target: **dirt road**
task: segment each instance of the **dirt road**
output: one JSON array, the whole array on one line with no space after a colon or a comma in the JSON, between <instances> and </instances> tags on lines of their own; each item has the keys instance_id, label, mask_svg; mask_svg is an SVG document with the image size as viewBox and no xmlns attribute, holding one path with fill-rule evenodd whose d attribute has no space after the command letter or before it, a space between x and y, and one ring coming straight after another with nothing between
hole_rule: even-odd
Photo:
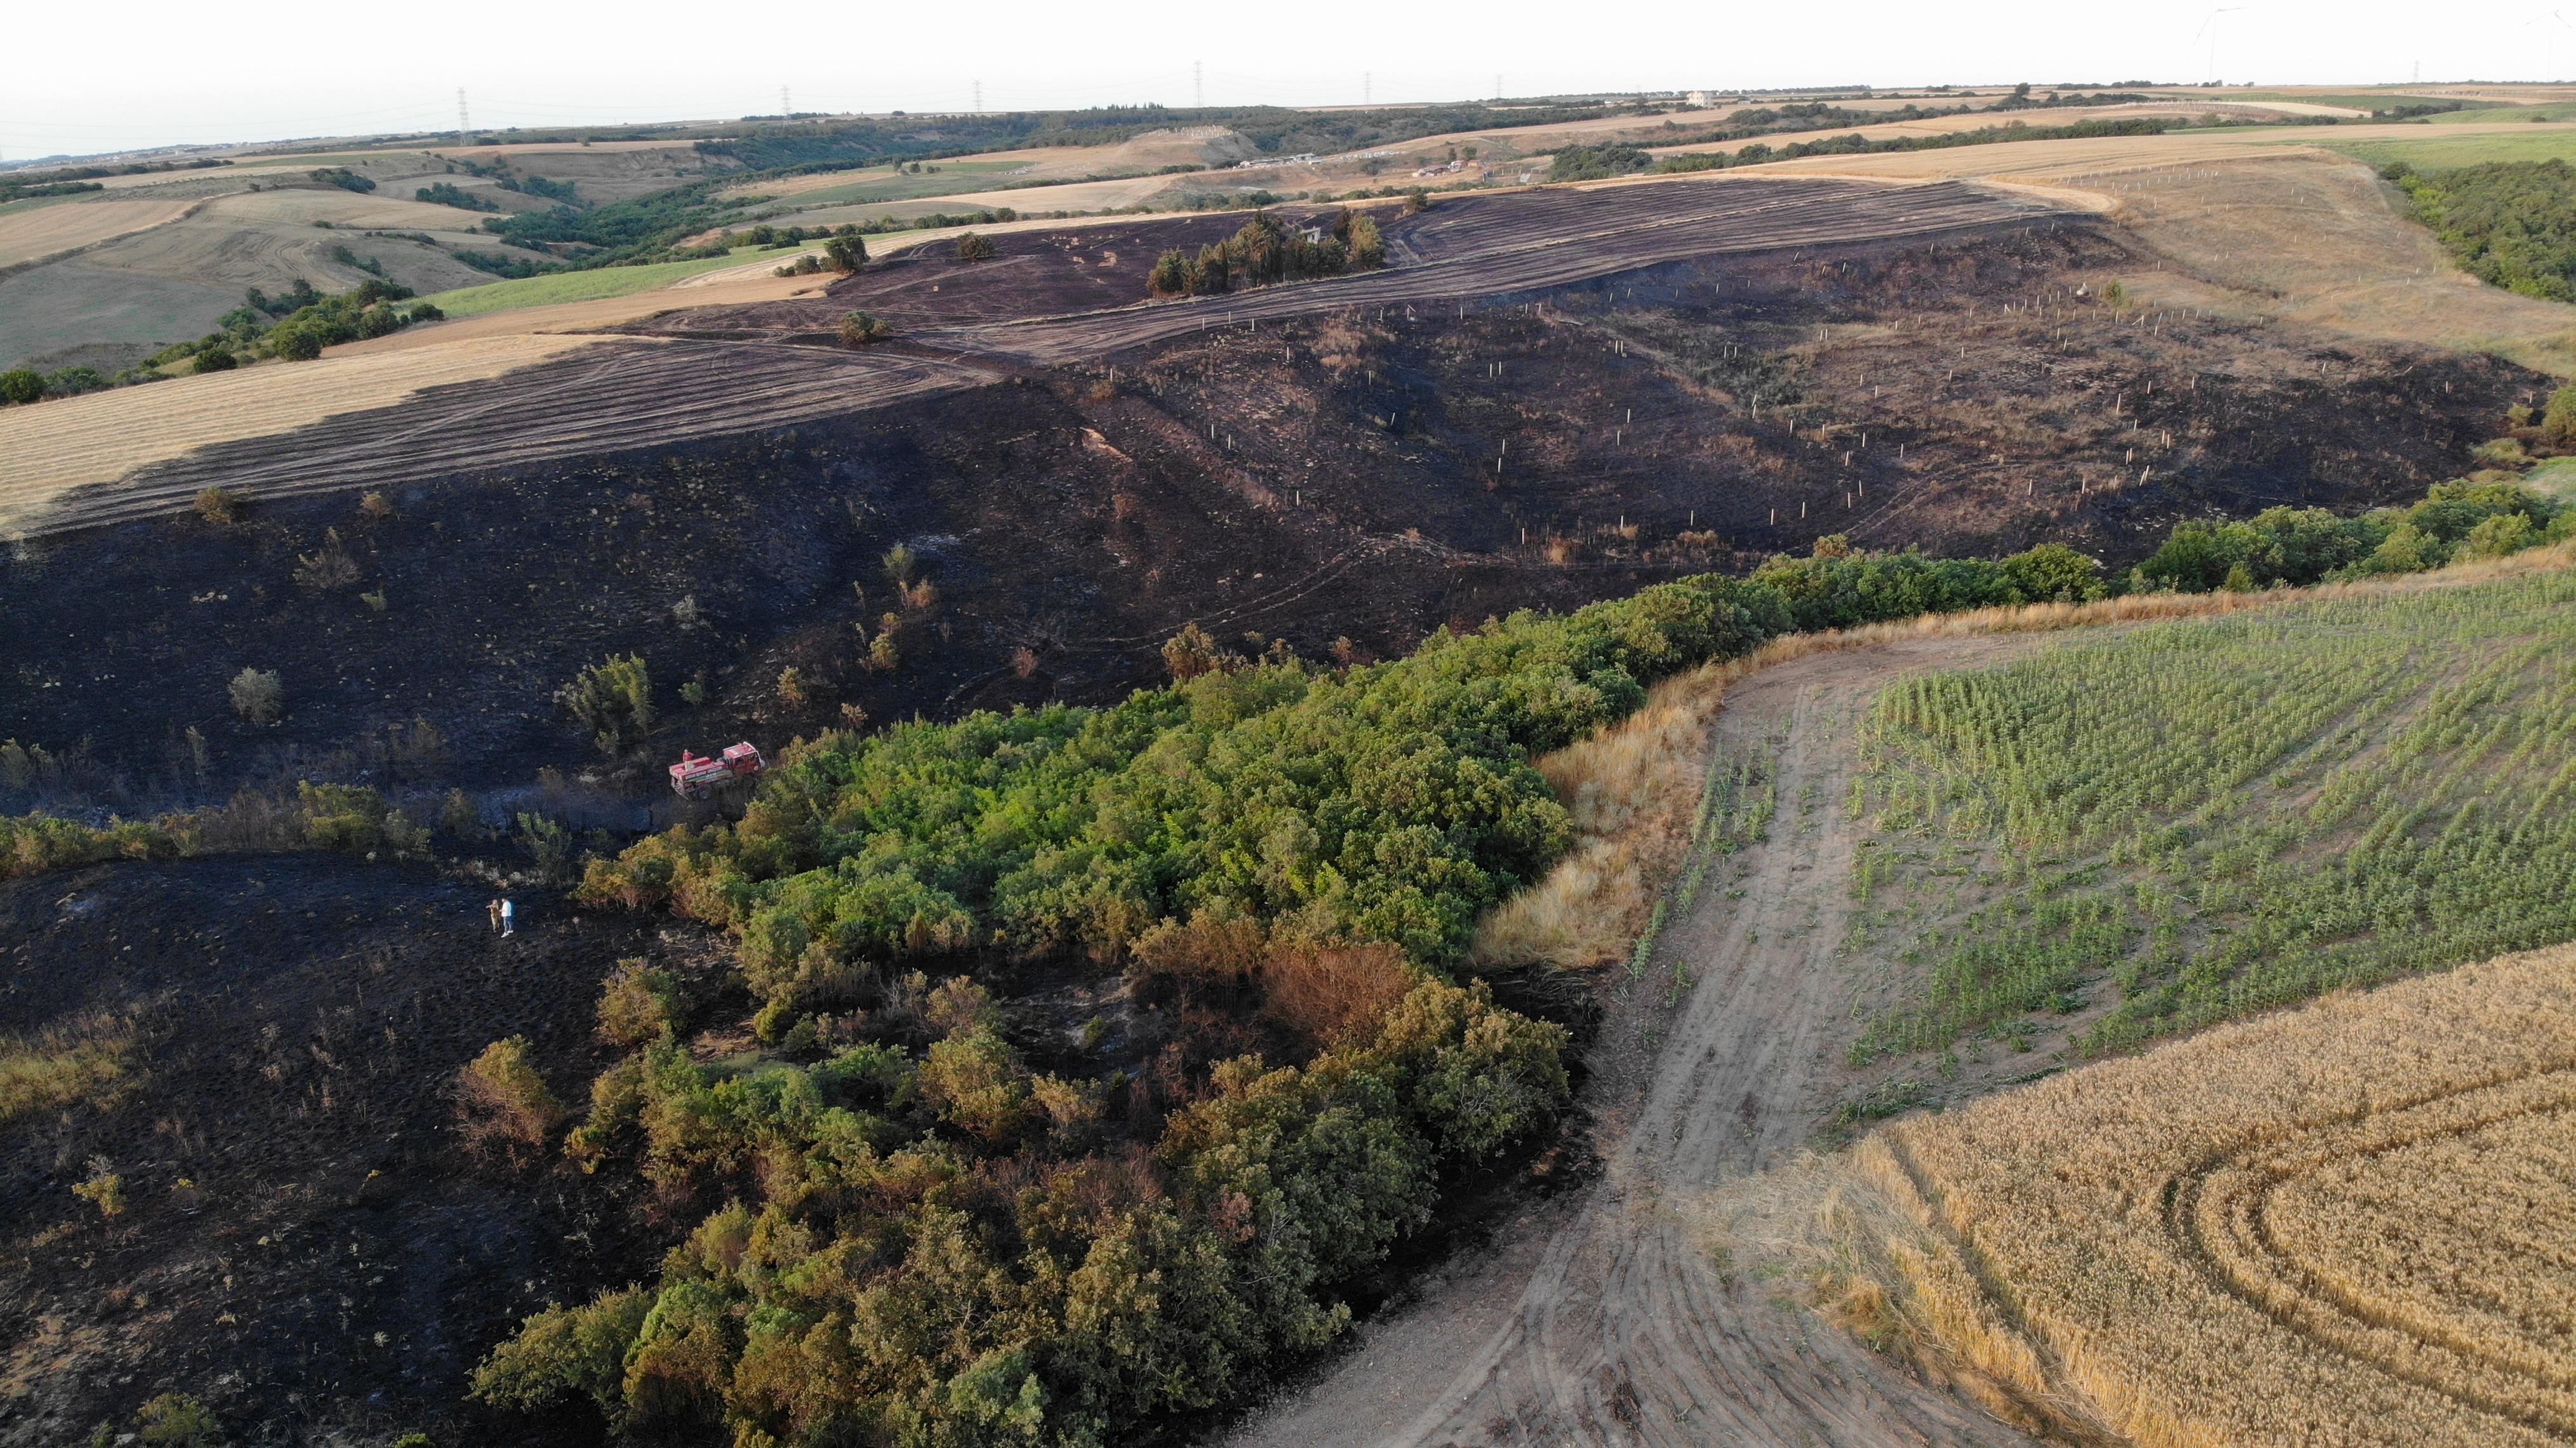
<instances>
[{"instance_id":1,"label":"dirt road","mask_svg":"<svg viewBox=\"0 0 2576 1448\"><path fill-rule=\"evenodd\" d=\"M2026 1444L2023 1434L1932 1388L1790 1303L1786 1289L1726 1272L1723 1244L1705 1235L1698 1204L1720 1183L1784 1163L1824 1124L1851 1033L1848 963L1839 958L1857 830L1845 808L1853 773L1852 730L1880 686L1908 670L1997 663L2035 644L2026 636L1912 641L1793 661L1739 684L1713 734L1721 755L1769 760L1776 808L1766 840L1712 869L1696 910L1667 932L1653 965L1625 994L1602 1032L1584 1105L1594 1118L1604 1169L1599 1180L1555 1211L1516 1222L1480 1260L1456 1264L1414 1304L1364 1328L1354 1349L1316 1383L1242 1426L1229 1447L1644 1444L1862 1448ZM1695 982L1678 1008L1668 1006L1677 965Z\"/></svg>"}]
</instances>

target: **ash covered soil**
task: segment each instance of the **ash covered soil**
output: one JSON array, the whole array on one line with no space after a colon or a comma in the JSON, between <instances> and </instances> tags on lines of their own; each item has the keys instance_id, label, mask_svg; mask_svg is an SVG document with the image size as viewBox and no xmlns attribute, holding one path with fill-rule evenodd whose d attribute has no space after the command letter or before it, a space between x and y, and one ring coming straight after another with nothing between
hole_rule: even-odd
<instances>
[{"instance_id":1,"label":"ash covered soil","mask_svg":"<svg viewBox=\"0 0 2576 1448\"><path fill-rule=\"evenodd\" d=\"M2493 359L2358 345L2274 322L2103 306L2103 281L2157 263L2112 227L2068 222L1667 264L1472 306L1405 304L1195 333L1075 367L1017 367L1003 383L766 431L404 483L258 502L235 524L180 516L29 539L0 557L0 737L46 747L51 769L0 787L0 808L143 812L298 778L376 783L432 819L446 790L465 789L488 826L530 809L620 831L670 818L663 762L744 736L771 750L829 727L1055 700L1101 702L1161 677L1160 643L1191 620L1237 650L1282 637L1307 656L1378 657L1519 606L1565 608L1691 571L1738 570L1841 532L1868 546L1995 554L2058 538L2125 567L2182 518L2303 502L2349 510L2408 498L2454 474L2541 380ZM0 1318L13 1411L0 1443L61 1442L167 1388L202 1396L242 1432L523 1434L461 1401L470 1367L525 1312L642 1274L672 1230L655 1212L554 1161L514 1168L463 1154L448 1093L456 1068L497 1037L526 1033L554 1090L574 1105L604 1060L589 1035L601 977L622 957L708 965L704 938L519 897L530 924L506 944L487 932L484 889L419 867L302 857L117 865L0 887L0 1034L129 1033L134 1087L110 1107L0 1126ZM1077 237L1006 237L997 263L901 258L809 302L673 315L642 328L798 352L859 305L922 329L1135 301L1156 251L1231 230L1205 218ZM661 717L640 747L605 758L554 701L581 667L629 651L649 660ZM236 718L225 685L245 666L279 672L286 716L273 726ZM71 1193L99 1160L127 1182L128 1212L110 1221ZM1575 1122L1565 1162L1609 1154L1617 1134ZM881 561L899 543L920 561L906 590Z\"/></svg>"},{"instance_id":2,"label":"ash covered soil","mask_svg":"<svg viewBox=\"0 0 2576 1448\"><path fill-rule=\"evenodd\" d=\"M1992 555L2055 538L2127 566L2180 519L2288 503L2351 509L2408 498L2459 472L2539 380L2496 359L2357 345L2278 323L2103 306L2104 279L2155 263L2107 227L2066 221L1931 239L1676 263L1483 306L1395 306L1194 334L1079 367L1023 369L998 384L777 430L394 486L384 516L360 509L361 489L257 503L237 525L182 516L22 541L0 563L0 610L13 634L0 731L68 762L44 791L0 804L136 809L222 797L239 783L302 776L474 793L496 824L544 770L589 773L610 807L589 823L644 824L660 760L743 736L770 748L845 722L845 705L877 721L1057 699L1099 702L1159 677L1159 643L1193 619L1236 648L1248 633L1367 658L1520 606L1565 607L1691 571L1739 569L1837 532L1874 547ZM1202 218L1107 235L1010 237L998 263L909 256L838 285L832 299L677 314L668 324L768 335L782 348L859 300L910 296L925 322L1045 309L1141 286L1155 248L1223 229ZM663 717L642 752L601 760L553 698L581 667L626 651L648 659ZM224 686L245 666L281 674L287 716L275 727L235 719ZM902 596L879 561L898 542L918 556L931 593ZM388 749L387 729L430 723L436 747ZM890 631L895 662L869 652Z\"/></svg>"},{"instance_id":3,"label":"ash covered soil","mask_svg":"<svg viewBox=\"0 0 2576 1448\"><path fill-rule=\"evenodd\" d=\"M524 1034L555 1092L574 1103L603 1060L590 1036L600 980L621 956L672 958L703 946L664 943L636 919L577 916L546 900L517 897L525 926L505 941L489 930L486 892L415 867L296 856L115 865L0 884L0 1036L130 1042L107 1104L23 1115L0 1133L0 1397L0 1444L72 1443L163 1390L196 1395L250 1441L300 1441L328 1427L381 1436L480 1415L460 1400L469 1370L525 1313L626 1280L655 1249L634 1207L557 1157L518 1168L462 1149L450 1089L458 1068L496 1038ZM108 1218L70 1189L105 1172L119 1177L126 1209ZM495 1420L474 1431L525 1432L528 1419Z\"/></svg>"}]
</instances>

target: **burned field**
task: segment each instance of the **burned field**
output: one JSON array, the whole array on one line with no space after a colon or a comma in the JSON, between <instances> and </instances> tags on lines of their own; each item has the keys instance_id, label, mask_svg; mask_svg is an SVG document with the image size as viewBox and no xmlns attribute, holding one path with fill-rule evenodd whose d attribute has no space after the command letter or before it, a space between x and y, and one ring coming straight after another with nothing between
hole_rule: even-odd
<instances>
[{"instance_id":1,"label":"burned field","mask_svg":"<svg viewBox=\"0 0 2576 1448\"><path fill-rule=\"evenodd\" d=\"M2295 502L2351 510L2410 496L2457 472L2536 381L2493 359L2358 347L2277 324L2146 311L2101 300L2105 279L2150 264L2113 230L2062 220L1939 237L1682 262L1480 304L1400 303L1202 330L1077 366L973 365L998 382L850 411L849 354L794 344L841 297L724 321L772 340L641 342L646 411L717 410L744 369L798 421L723 437L617 447L658 433L607 417L621 374L576 356L556 363L555 461L476 467L476 390L326 423L286 456L333 460L335 488L261 491L236 522L167 516L34 538L0 560L0 602L17 640L0 732L67 761L42 801L137 810L298 774L474 792L496 823L542 768L595 773L617 795L645 771L594 756L553 693L608 653L643 654L662 697L650 755L744 734L769 747L840 724L1061 699L1098 702L1160 676L1159 644L1191 620L1235 647L1250 632L1315 655L1387 656L1437 627L1617 594L1680 572L1739 569L1837 532L1867 546L1972 555L2061 539L2122 566L2144 555L2177 519ZM1125 241L1025 265L909 261L854 280L906 291L952 320L1051 303L1064 276L1115 267L1141 287L1143 249ZM288 462L243 463L234 444L135 484L175 500L242 467L283 477ZM280 672L288 707L276 726L235 719L223 688L245 666ZM436 748L387 751L385 730L430 723ZM903 375L960 364L904 343ZM409 451L369 443L405 419L421 438ZM899 543L921 562L900 584L880 562Z\"/></svg>"},{"instance_id":2,"label":"burned field","mask_svg":"<svg viewBox=\"0 0 2576 1448\"><path fill-rule=\"evenodd\" d=\"M1189 307L1134 307L1156 250L1223 236L1224 218L1006 240L994 263L907 256L804 301L675 313L535 369L194 456L76 500L87 521L20 540L0 560L0 609L15 647L0 676L0 736L45 752L0 757L0 809L138 813L308 780L374 784L418 817L505 831L522 811L554 816L599 852L677 813L659 771L679 751L749 738L770 751L830 729L1054 701L1104 703L1164 677L1163 642L1194 622L1225 649L1363 661L1522 607L1560 609L1848 535L1861 546L1989 555L2060 539L2125 566L2181 519L2293 503L2358 510L2458 474L2540 381L2492 359L2360 346L2289 325L2125 306L2103 284L2158 263L2106 224L1963 209L1925 234L1871 234L1847 205L1750 243L1723 217L1652 213L1582 256L1588 203L1535 197L1554 242L1534 247L1499 197L1389 225L1394 269ZM744 1014L713 936L520 895L537 917L510 943L489 937L480 888L406 864L224 858L108 867L0 887L0 1037L106 1048L137 1094L27 1117L0 1184L15 1260L1 1264L13 1386L38 1413L13 1441L57 1441L180 1381L236 1417L377 1429L485 1424L462 1400L466 1375L529 1310L627 1282L709 1202L664 1200L563 1163L477 1157L455 1133L454 1073L495 1038L524 1033L539 1073L572 1104L610 1056L592 1031L601 982L622 959L647 958L698 983L693 1028ZM1193 1012L1200 1056L1280 1047L1236 1001L1142 1001L1087 963L1051 960L991 975L1015 1045L1040 1067L1088 1017L1138 1079ZM625 653L646 661L658 718L607 752L557 702L582 669ZM227 685L244 668L276 672L285 702L277 723L242 718ZM897 342L851 352L831 346L838 315L862 306L897 324ZM718 1064L755 1048L741 1028L688 1035L691 1056ZM69 1191L116 1175L126 1207L107 1217ZM197 488L240 484L246 506L188 511ZM1444 295L1477 256L1491 291ZM455 834L512 868L514 845ZM1582 1001L1515 1002L1571 1021Z\"/></svg>"},{"instance_id":3,"label":"burned field","mask_svg":"<svg viewBox=\"0 0 2576 1448\"><path fill-rule=\"evenodd\" d=\"M19 1111L0 1151L0 1224L13 1248L0 1262L0 1327L11 1408L0 1442L31 1444L84 1440L97 1421L125 1416L162 1381L183 1381L220 1413L242 1406L288 1437L321 1423L402 1431L461 1412L459 1384L493 1339L550 1299L591 1291L635 1257L639 1216L610 1189L558 1160L517 1164L464 1151L453 1129L455 1069L496 1037L526 1035L539 1070L573 1100L601 1056L590 1035L599 977L622 956L670 956L639 921L590 917L522 896L526 926L506 942L489 933L484 892L428 872L341 859L281 857L118 866L0 884L0 1027L16 1070L29 1043L79 1043L108 1060L86 1101ZM114 1177L118 1212L107 1215L66 1188Z\"/></svg>"}]
</instances>

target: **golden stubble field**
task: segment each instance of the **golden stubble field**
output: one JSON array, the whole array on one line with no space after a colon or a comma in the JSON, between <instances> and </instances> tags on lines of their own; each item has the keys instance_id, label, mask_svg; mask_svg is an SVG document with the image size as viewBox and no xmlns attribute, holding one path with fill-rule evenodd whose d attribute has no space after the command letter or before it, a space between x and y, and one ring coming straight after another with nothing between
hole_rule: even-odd
<instances>
[{"instance_id":1,"label":"golden stubble field","mask_svg":"<svg viewBox=\"0 0 2576 1448\"><path fill-rule=\"evenodd\" d=\"M177 221L205 203L189 199L113 199L54 203L0 215L0 268L10 268L90 247Z\"/></svg>"},{"instance_id":2,"label":"golden stubble field","mask_svg":"<svg viewBox=\"0 0 2576 1448\"><path fill-rule=\"evenodd\" d=\"M1862 1255L1879 1263L1843 1304L1865 1327L1903 1321L1942 1362L2008 1412L2089 1438L2107 1432L2147 1448L2302 1445L2510 1448L2576 1439L2576 1021L2576 945L2516 955L2230 1027L1879 1131L1854 1152L1862 1187L1835 1204L1843 1220L1896 1223Z\"/></svg>"},{"instance_id":3,"label":"golden stubble field","mask_svg":"<svg viewBox=\"0 0 2576 1448\"><path fill-rule=\"evenodd\" d=\"M183 377L145 387L116 389L0 412L0 537L10 536L37 512L72 487L115 480L145 465L175 458L197 447L284 432L334 414L391 405L430 387L496 376L590 344L594 337L520 334L456 339L451 345L359 354L340 352L311 363L266 365L229 372Z\"/></svg>"},{"instance_id":4,"label":"golden stubble field","mask_svg":"<svg viewBox=\"0 0 2576 1448\"><path fill-rule=\"evenodd\" d=\"M1815 157L1758 168L1753 174L1811 174L1907 180L1966 179L2030 192L2104 213L2158 252L2165 262L2121 279L2151 306L2201 308L2298 322L2373 340L2492 352L2556 376L2576 376L2576 309L2488 287L2457 269L2426 229L2398 213L2389 190L2368 165L2336 152L2282 141L2281 133L2224 132L2028 142L1859 157ZM2407 127L2339 128L2339 140Z\"/></svg>"}]
</instances>

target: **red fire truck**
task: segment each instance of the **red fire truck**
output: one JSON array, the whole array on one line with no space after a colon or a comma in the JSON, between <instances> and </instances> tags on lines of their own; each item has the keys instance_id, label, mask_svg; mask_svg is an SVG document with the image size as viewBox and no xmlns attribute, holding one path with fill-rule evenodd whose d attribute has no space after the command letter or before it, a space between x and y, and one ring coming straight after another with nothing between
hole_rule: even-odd
<instances>
[{"instance_id":1,"label":"red fire truck","mask_svg":"<svg viewBox=\"0 0 2576 1448\"><path fill-rule=\"evenodd\" d=\"M754 745L746 741L725 747L717 757L696 756L684 750L682 760L668 768L674 791L687 798L702 799L714 791L758 775L766 768L765 759Z\"/></svg>"}]
</instances>

